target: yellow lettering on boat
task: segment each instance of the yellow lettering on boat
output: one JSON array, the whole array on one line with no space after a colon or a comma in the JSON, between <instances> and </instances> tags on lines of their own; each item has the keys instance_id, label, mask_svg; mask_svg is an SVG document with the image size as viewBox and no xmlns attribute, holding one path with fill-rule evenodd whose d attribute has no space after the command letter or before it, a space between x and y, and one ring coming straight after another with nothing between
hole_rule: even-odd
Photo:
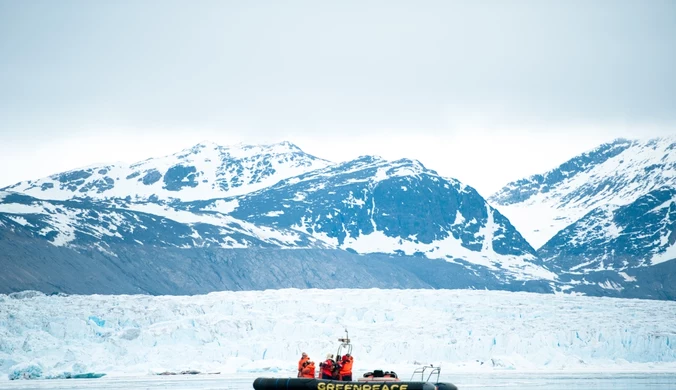
<instances>
[{"instance_id":1,"label":"yellow lettering on boat","mask_svg":"<svg viewBox=\"0 0 676 390\"><path fill-rule=\"evenodd\" d=\"M344 386L344 384L340 383L338 384L336 384L336 390L343 390Z\"/></svg>"},{"instance_id":2,"label":"yellow lettering on boat","mask_svg":"<svg viewBox=\"0 0 676 390\"><path fill-rule=\"evenodd\" d=\"M372 390L380 390L380 384L375 384L372 386Z\"/></svg>"},{"instance_id":3,"label":"yellow lettering on boat","mask_svg":"<svg viewBox=\"0 0 676 390\"><path fill-rule=\"evenodd\" d=\"M351 390L352 386L351 384L346 384L345 386L345 390Z\"/></svg>"},{"instance_id":4,"label":"yellow lettering on boat","mask_svg":"<svg viewBox=\"0 0 676 390\"><path fill-rule=\"evenodd\" d=\"M317 390L326 390L326 383L323 382L319 382L317 385Z\"/></svg>"},{"instance_id":5,"label":"yellow lettering on boat","mask_svg":"<svg viewBox=\"0 0 676 390\"><path fill-rule=\"evenodd\" d=\"M404 384L400 386L400 390L407 390L408 386L407 384Z\"/></svg>"},{"instance_id":6,"label":"yellow lettering on boat","mask_svg":"<svg viewBox=\"0 0 676 390\"><path fill-rule=\"evenodd\" d=\"M371 385L367 384L364 384L362 387L363 390L371 390Z\"/></svg>"},{"instance_id":7,"label":"yellow lettering on boat","mask_svg":"<svg viewBox=\"0 0 676 390\"><path fill-rule=\"evenodd\" d=\"M382 389L383 390L389 390L389 386L388 388L387 384L383 384Z\"/></svg>"},{"instance_id":8,"label":"yellow lettering on boat","mask_svg":"<svg viewBox=\"0 0 676 390\"><path fill-rule=\"evenodd\" d=\"M394 390L400 386L398 384L394 384L391 386L391 390Z\"/></svg>"},{"instance_id":9,"label":"yellow lettering on boat","mask_svg":"<svg viewBox=\"0 0 676 390\"><path fill-rule=\"evenodd\" d=\"M334 385L333 383L329 383L328 385L327 383L326 390L335 390Z\"/></svg>"},{"instance_id":10,"label":"yellow lettering on boat","mask_svg":"<svg viewBox=\"0 0 676 390\"><path fill-rule=\"evenodd\" d=\"M360 384L352 384L351 387L352 385L352 390L362 390L362 385Z\"/></svg>"}]
</instances>

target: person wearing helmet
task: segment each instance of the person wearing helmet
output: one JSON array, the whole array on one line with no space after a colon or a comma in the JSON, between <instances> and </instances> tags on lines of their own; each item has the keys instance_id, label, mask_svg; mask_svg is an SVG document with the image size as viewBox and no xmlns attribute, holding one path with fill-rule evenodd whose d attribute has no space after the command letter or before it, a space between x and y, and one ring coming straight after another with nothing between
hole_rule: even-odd
<instances>
[{"instance_id":1,"label":"person wearing helmet","mask_svg":"<svg viewBox=\"0 0 676 390\"><path fill-rule=\"evenodd\" d=\"M302 355L298 363L298 377L301 377L301 372L303 368L303 364L308 361L310 360L306 352L302 352Z\"/></svg>"}]
</instances>

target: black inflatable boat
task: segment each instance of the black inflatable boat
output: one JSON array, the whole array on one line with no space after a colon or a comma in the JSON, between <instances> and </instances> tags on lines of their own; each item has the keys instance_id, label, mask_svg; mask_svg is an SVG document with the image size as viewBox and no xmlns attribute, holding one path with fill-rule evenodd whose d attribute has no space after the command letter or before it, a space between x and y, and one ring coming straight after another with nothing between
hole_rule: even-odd
<instances>
[{"instance_id":1,"label":"black inflatable boat","mask_svg":"<svg viewBox=\"0 0 676 390\"><path fill-rule=\"evenodd\" d=\"M439 383L408 381L379 381L375 380L363 381L345 381L318 379L302 378L256 378L253 384L254 390L458 390L455 385L448 383Z\"/></svg>"},{"instance_id":2,"label":"black inflatable boat","mask_svg":"<svg viewBox=\"0 0 676 390\"><path fill-rule=\"evenodd\" d=\"M457 386L450 383L439 382L441 368L431 365L419 367L414 371L410 381L401 381L395 372L376 370L366 373L356 381L346 381L308 378L256 378L253 384L254 390L458 390ZM340 356L344 353L352 355L352 347L347 329L345 331L347 337L338 339L340 343L336 356ZM421 376L419 381L414 380L417 375ZM431 380L436 373L436 381Z\"/></svg>"},{"instance_id":3,"label":"black inflatable boat","mask_svg":"<svg viewBox=\"0 0 676 390\"><path fill-rule=\"evenodd\" d=\"M424 366L415 370L410 381L401 381L394 372L384 372L381 370L376 370L366 373L356 381L345 381L321 379L301 378L258 378L254 381L253 386L254 390L458 390L457 386L450 383L439 382L440 371L440 367L428 366ZM413 380L419 373L421 381ZM435 373L437 381L430 381Z\"/></svg>"}]
</instances>

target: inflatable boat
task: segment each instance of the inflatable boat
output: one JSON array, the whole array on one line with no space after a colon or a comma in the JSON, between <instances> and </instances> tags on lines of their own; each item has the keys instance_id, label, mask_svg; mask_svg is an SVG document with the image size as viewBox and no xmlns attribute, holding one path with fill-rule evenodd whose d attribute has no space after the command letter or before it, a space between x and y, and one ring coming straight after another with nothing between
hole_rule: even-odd
<instances>
[{"instance_id":1,"label":"inflatable boat","mask_svg":"<svg viewBox=\"0 0 676 390\"><path fill-rule=\"evenodd\" d=\"M450 383L439 382L440 368L430 365L420 367L415 370L410 381L402 381L395 372L376 370L366 373L356 381L347 381L307 378L256 378L253 384L254 390L459 390L456 386ZM340 343L336 356L340 356L344 353L352 355L352 346L346 329L346 337L338 339ZM417 375L421 375L419 381L414 380ZM431 381L434 374L436 374L436 381Z\"/></svg>"},{"instance_id":2,"label":"inflatable boat","mask_svg":"<svg viewBox=\"0 0 676 390\"><path fill-rule=\"evenodd\" d=\"M366 373L356 381L346 381L321 379L303 378L258 378L254 381L253 386L254 390L459 390L456 386L450 383L439 382L440 367L424 366L415 370L411 380L409 381L403 381L393 372L385 372L381 370L376 370ZM420 374L422 380L418 381L413 380L416 374ZM437 375L437 381L430 381L435 372ZM424 379L424 375L429 368L427 380Z\"/></svg>"},{"instance_id":3,"label":"inflatable boat","mask_svg":"<svg viewBox=\"0 0 676 390\"><path fill-rule=\"evenodd\" d=\"M428 382L379 380L361 381L346 381L304 378L256 378L253 384L254 390L458 390L455 385L448 383L434 383Z\"/></svg>"}]
</instances>

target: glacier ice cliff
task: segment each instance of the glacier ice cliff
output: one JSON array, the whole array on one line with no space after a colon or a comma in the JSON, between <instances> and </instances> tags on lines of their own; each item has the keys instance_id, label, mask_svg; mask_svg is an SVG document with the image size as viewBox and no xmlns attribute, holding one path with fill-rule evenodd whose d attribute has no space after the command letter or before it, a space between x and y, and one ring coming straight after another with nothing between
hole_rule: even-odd
<instances>
[{"instance_id":1,"label":"glacier ice cliff","mask_svg":"<svg viewBox=\"0 0 676 390\"><path fill-rule=\"evenodd\" d=\"M262 370L291 374L302 350L318 361L329 352L336 353L337 341L347 327L354 343L355 373L398 365L439 364L452 370L498 369L539 370L675 369L676 365L676 302L491 291L457 290L287 289L281 290L222 292L193 296L104 295L79 296L56 295L28 292L0 295L0 377L4 380L24 366L51 376L64 372L101 372L109 374L143 374L191 369L229 373L255 372Z\"/></svg>"}]
</instances>

